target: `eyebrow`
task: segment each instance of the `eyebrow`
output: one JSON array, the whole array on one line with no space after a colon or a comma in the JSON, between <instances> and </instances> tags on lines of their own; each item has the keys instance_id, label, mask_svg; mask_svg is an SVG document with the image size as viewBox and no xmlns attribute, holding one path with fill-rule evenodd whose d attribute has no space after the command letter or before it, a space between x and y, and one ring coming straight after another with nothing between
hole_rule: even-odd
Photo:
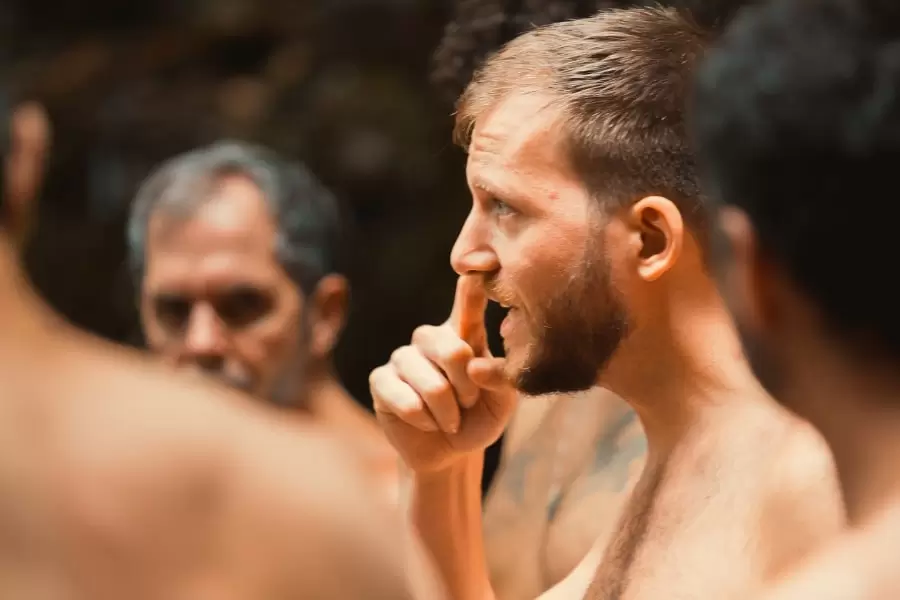
<instances>
[{"instance_id":1,"label":"eyebrow","mask_svg":"<svg viewBox=\"0 0 900 600\"><path fill-rule=\"evenodd\" d=\"M204 291L201 297L217 297L248 293L273 294L272 285L262 281L245 280L238 282L214 285ZM194 290L188 289L184 286L168 286L162 285L148 291L149 295L157 299L172 300L193 299L197 297Z\"/></svg>"},{"instance_id":2,"label":"eyebrow","mask_svg":"<svg viewBox=\"0 0 900 600\"><path fill-rule=\"evenodd\" d=\"M497 185L488 178L487 178L482 175L477 175L471 178L471 183L472 187L477 188L484 192L493 196L499 196L508 195L501 191L501 186Z\"/></svg>"}]
</instances>

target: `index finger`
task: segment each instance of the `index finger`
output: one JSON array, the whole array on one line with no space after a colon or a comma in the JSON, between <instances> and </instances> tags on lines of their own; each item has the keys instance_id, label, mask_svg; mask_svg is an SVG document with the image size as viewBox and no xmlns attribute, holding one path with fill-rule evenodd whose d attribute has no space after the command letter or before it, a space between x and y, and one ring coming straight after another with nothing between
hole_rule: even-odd
<instances>
[{"instance_id":1,"label":"index finger","mask_svg":"<svg viewBox=\"0 0 900 600\"><path fill-rule=\"evenodd\" d=\"M471 345L482 344L486 336L485 329L484 316L487 305L487 297L483 281L480 276L472 274L464 274L458 278L454 301L450 317L450 323L461 339Z\"/></svg>"}]
</instances>

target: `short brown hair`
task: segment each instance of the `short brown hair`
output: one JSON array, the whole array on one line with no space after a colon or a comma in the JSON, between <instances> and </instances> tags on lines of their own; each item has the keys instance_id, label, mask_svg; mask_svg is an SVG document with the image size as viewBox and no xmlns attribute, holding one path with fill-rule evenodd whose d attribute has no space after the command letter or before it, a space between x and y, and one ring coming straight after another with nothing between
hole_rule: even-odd
<instances>
[{"instance_id":1,"label":"short brown hair","mask_svg":"<svg viewBox=\"0 0 900 600\"><path fill-rule=\"evenodd\" d=\"M455 141L467 149L477 120L510 93L548 93L559 104L569 139L572 164L589 189L601 202L622 206L648 195L662 195L677 203L688 223L698 227L704 220L694 158L689 146L685 112L695 68L711 37L686 14L671 8L635 8L603 11L592 17L552 24L521 35L484 63L458 101L454 134Z\"/></svg>"}]
</instances>

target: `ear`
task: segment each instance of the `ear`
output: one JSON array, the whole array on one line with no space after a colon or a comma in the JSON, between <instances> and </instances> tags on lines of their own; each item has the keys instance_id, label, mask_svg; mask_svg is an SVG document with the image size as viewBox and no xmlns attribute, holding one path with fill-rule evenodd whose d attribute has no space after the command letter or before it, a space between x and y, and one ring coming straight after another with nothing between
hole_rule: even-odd
<instances>
[{"instance_id":1,"label":"ear","mask_svg":"<svg viewBox=\"0 0 900 600\"><path fill-rule=\"evenodd\" d=\"M10 123L9 151L2 166L5 171L3 195L3 226L17 242L21 242L27 235L43 175L44 160L49 146L50 126L44 111L38 105L29 104L20 107L13 112Z\"/></svg>"},{"instance_id":2,"label":"ear","mask_svg":"<svg viewBox=\"0 0 900 600\"><path fill-rule=\"evenodd\" d=\"M638 272L645 281L656 281L672 268L682 253L684 241L684 225L680 211L671 200L659 196L645 197L630 208L630 221L633 229L637 234L639 246L638 255Z\"/></svg>"},{"instance_id":3,"label":"ear","mask_svg":"<svg viewBox=\"0 0 900 600\"><path fill-rule=\"evenodd\" d=\"M330 274L320 280L310 299L309 307L311 311L310 330L310 352L316 358L323 359L329 357L338 341L346 321L347 311L349 300L349 283L344 276L337 274Z\"/></svg>"},{"instance_id":4,"label":"ear","mask_svg":"<svg viewBox=\"0 0 900 600\"><path fill-rule=\"evenodd\" d=\"M719 287L730 310L742 329L757 334L771 326L777 312L772 292L774 281L770 267L761 255L755 231L746 213L736 207L724 207L718 211L717 229L715 235L718 239L715 245Z\"/></svg>"}]
</instances>

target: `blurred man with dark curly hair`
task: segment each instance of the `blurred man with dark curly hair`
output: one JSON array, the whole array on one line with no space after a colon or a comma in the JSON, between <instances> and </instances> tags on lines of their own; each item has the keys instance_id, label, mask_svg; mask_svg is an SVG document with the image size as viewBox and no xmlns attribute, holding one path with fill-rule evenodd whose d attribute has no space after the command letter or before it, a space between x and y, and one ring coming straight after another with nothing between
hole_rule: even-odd
<instances>
[{"instance_id":1,"label":"blurred man with dark curly hair","mask_svg":"<svg viewBox=\"0 0 900 600\"><path fill-rule=\"evenodd\" d=\"M700 71L693 129L718 212L720 286L738 325L745 351L758 377L776 399L818 428L833 451L851 529L772 590L767 600L884 600L900 598L900 478L897 467L900 456L900 295L893 279L896 266L895 226L900 215L895 171L900 157L900 5L894 0L778 0L738 21Z\"/></svg>"}]
</instances>

